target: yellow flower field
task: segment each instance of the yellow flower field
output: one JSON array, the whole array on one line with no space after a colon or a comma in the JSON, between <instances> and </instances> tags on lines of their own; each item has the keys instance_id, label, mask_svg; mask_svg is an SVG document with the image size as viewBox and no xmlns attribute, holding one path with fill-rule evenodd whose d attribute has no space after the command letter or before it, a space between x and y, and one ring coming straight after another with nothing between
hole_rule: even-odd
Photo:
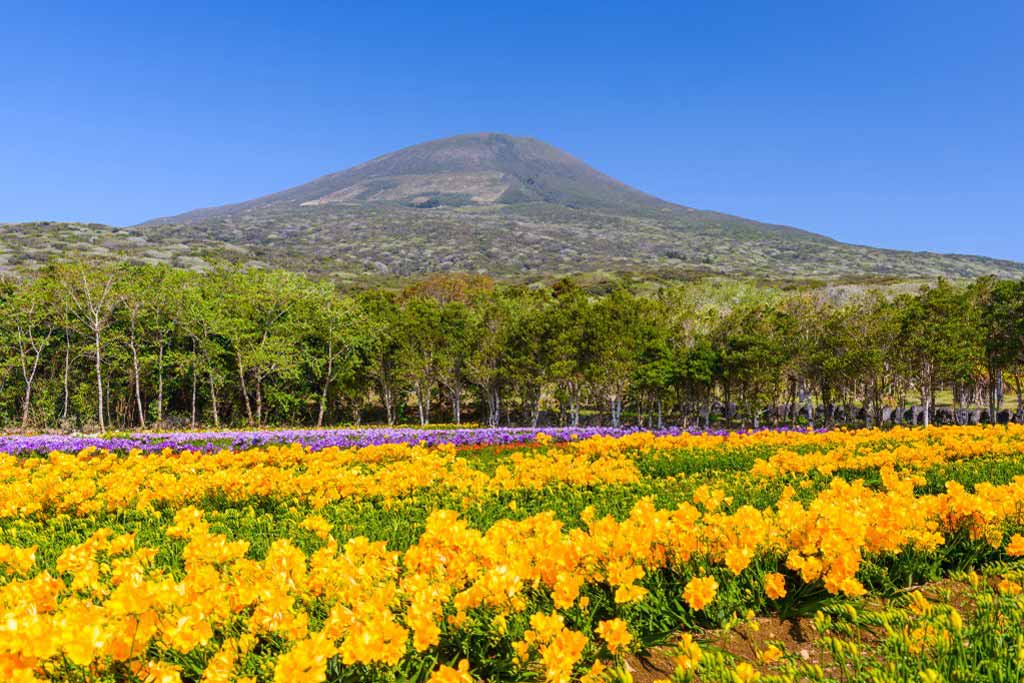
<instances>
[{"instance_id":1,"label":"yellow flower field","mask_svg":"<svg viewBox=\"0 0 1024 683\"><path fill-rule=\"evenodd\" d=\"M0 681L233 681L480 680L567 681L623 678L630 653L677 643L675 679L738 680L796 675L779 647L765 661L743 662L701 652L701 636L752 614L808 614L900 593L900 589L964 571L999 570L998 600L1015 600L1015 558L1024 553L1024 429L1012 426L817 433L771 432L723 436L656 436L644 433L553 444L544 439L518 449L497 451L399 445L313 451L297 446L214 453L109 454L95 451L0 461ZM910 656L889 662L894 670L919 674ZM1006 673L1022 662L1000 660L994 648L974 655L995 658Z\"/></svg>"}]
</instances>

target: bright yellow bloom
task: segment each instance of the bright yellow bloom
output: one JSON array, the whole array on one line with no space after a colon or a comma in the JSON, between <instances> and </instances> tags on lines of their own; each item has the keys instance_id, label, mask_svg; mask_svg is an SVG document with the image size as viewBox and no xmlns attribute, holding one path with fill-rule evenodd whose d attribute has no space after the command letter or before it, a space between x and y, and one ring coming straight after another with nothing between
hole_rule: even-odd
<instances>
[{"instance_id":1,"label":"bright yellow bloom","mask_svg":"<svg viewBox=\"0 0 1024 683\"><path fill-rule=\"evenodd\" d=\"M712 577L692 578L684 588L683 598L692 609L698 610L702 610L713 601L719 586L718 582Z\"/></svg>"},{"instance_id":2,"label":"bright yellow bloom","mask_svg":"<svg viewBox=\"0 0 1024 683\"><path fill-rule=\"evenodd\" d=\"M770 573L765 576L764 583L765 593L769 599L779 599L784 598L787 594L784 575L777 573Z\"/></svg>"},{"instance_id":3,"label":"bright yellow bloom","mask_svg":"<svg viewBox=\"0 0 1024 683\"><path fill-rule=\"evenodd\" d=\"M1021 594L1022 590L1023 590L1021 584L1008 578L1003 577L997 586L1000 593L1007 595L1016 595Z\"/></svg>"},{"instance_id":4,"label":"bright yellow bloom","mask_svg":"<svg viewBox=\"0 0 1024 683\"><path fill-rule=\"evenodd\" d=\"M34 567L36 560L36 554L37 546L33 546L28 548L19 548L4 544L0 544L0 569L4 570L7 575L20 574L26 574Z\"/></svg>"},{"instance_id":5,"label":"bright yellow bloom","mask_svg":"<svg viewBox=\"0 0 1024 683\"><path fill-rule=\"evenodd\" d=\"M605 642L609 650L612 654L616 654L632 641L632 636L629 631L626 622L618 618L601 621L597 627L596 632Z\"/></svg>"},{"instance_id":6,"label":"bright yellow bloom","mask_svg":"<svg viewBox=\"0 0 1024 683\"><path fill-rule=\"evenodd\" d=\"M432 673L428 680L428 683L473 683L473 678L469 671L469 661L463 658L458 664L457 668L442 665Z\"/></svg>"},{"instance_id":7,"label":"bright yellow bloom","mask_svg":"<svg viewBox=\"0 0 1024 683\"><path fill-rule=\"evenodd\" d=\"M760 678L760 674L753 666L746 662L742 662L736 666L733 672L733 680L737 683L750 683L759 679Z\"/></svg>"},{"instance_id":8,"label":"bright yellow bloom","mask_svg":"<svg viewBox=\"0 0 1024 683\"><path fill-rule=\"evenodd\" d=\"M300 524L300 528L311 531L322 539L327 539L333 527L326 519L319 515L314 515L305 518Z\"/></svg>"},{"instance_id":9,"label":"bright yellow bloom","mask_svg":"<svg viewBox=\"0 0 1024 683\"><path fill-rule=\"evenodd\" d=\"M145 683L181 683L180 668L169 664L150 661L138 674L141 680Z\"/></svg>"},{"instance_id":10,"label":"bright yellow bloom","mask_svg":"<svg viewBox=\"0 0 1024 683\"><path fill-rule=\"evenodd\" d=\"M784 653L776 646L771 644L758 654L758 660L766 664L771 664L781 659Z\"/></svg>"},{"instance_id":11,"label":"bright yellow bloom","mask_svg":"<svg viewBox=\"0 0 1024 683\"><path fill-rule=\"evenodd\" d=\"M1006 547L1006 553L1012 557L1017 557L1024 556L1024 537L1020 534L1013 534L1009 542Z\"/></svg>"},{"instance_id":12,"label":"bright yellow bloom","mask_svg":"<svg viewBox=\"0 0 1024 683\"><path fill-rule=\"evenodd\" d=\"M702 651L699 645L693 638L691 634L687 633L682 635L680 641L675 650L674 661L681 675L696 669L702 657Z\"/></svg>"}]
</instances>

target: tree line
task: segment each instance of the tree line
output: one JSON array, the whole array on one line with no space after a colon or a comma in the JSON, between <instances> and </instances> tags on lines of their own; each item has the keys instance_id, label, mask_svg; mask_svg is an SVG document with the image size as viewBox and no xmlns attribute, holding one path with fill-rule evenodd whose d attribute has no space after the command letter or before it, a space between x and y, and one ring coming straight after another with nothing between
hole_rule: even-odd
<instances>
[{"instance_id":1,"label":"tree line","mask_svg":"<svg viewBox=\"0 0 1024 683\"><path fill-rule=\"evenodd\" d=\"M1024 282L984 278L962 286L941 280L910 294L864 291L840 300L823 290L785 292L736 283L677 285L640 295L621 289L594 296L565 279L550 286L503 286L481 276L439 274L400 291L376 290L350 293L292 272L219 266L205 274L140 264L61 263L2 283L0 290L0 419L7 428L113 429L419 422L477 422L495 425L588 424L701 427L855 423L1020 421L1024 388Z\"/></svg>"}]
</instances>

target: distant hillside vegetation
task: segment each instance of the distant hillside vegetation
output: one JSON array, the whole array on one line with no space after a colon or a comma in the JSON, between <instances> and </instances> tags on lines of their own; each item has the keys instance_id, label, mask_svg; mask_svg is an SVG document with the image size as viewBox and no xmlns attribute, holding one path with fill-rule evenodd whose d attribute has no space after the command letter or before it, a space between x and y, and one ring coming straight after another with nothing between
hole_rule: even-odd
<instances>
[{"instance_id":1,"label":"distant hillside vegetation","mask_svg":"<svg viewBox=\"0 0 1024 683\"><path fill-rule=\"evenodd\" d=\"M535 139L485 133L451 137L406 148L300 186L241 203L197 210L127 228L80 224L38 223L0 226L0 269L37 264L55 257L79 254L106 256L122 253L134 259L199 269L215 258L330 275L346 281L415 276L432 272L457 271L486 273L499 278L534 280L563 275L628 273L680 279L710 274L739 275L770 279L817 279L949 277L1024 277L1024 264L974 256L894 251L846 244L807 231L674 204L629 187L556 148Z\"/></svg>"}]
</instances>

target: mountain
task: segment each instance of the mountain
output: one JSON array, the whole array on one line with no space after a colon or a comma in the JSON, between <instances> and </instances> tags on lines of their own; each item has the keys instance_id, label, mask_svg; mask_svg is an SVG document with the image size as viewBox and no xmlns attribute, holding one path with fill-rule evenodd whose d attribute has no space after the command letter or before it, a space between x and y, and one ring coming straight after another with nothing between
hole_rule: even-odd
<instances>
[{"instance_id":1,"label":"mountain","mask_svg":"<svg viewBox=\"0 0 1024 683\"><path fill-rule=\"evenodd\" d=\"M597 171L564 152L538 140L498 134L470 134L437 140L402 149L340 172L328 175L294 188L242 203L190 212L161 222L195 221L279 205L312 206L333 204L389 203L416 208L455 207L478 205L509 205L542 202L574 208L599 208L615 210L672 211L680 207L641 192Z\"/></svg>"},{"instance_id":2,"label":"mountain","mask_svg":"<svg viewBox=\"0 0 1024 683\"><path fill-rule=\"evenodd\" d=\"M610 276L627 273L644 277L687 278L710 274L739 275L775 279L840 279L936 277L1024 276L1024 264L972 256L893 251L847 244L807 231L674 204L625 185L555 147L535 139L494 133L480 133L446 138L409 147L286 190L236 204L200 209L126 228L76 224L39 223L0 227L0 267L76 252L97 256L124 254L135 259L199 268L217 258L259 265L271 265L332 276L343 281L367 282L444 271L484 272L503 279L534 280L563 275Z\"/></svg>"},{"instance_id":3,"label":"mountain","mask_svg":"<svg viewBox=\"0 0 1024 683\"><path fill-rule=\"evenodd\" d=\"M195 210L184 214L152 220L143 225L196 224L284 210L341 205L423 209L483 207L515 207L525 212L544 207L640 216L659 220L714 223L724 220L741 222L753 229L827 239L807 232L689 208L646 194L598 171L565 152L537 139L494 133L480 133L450 137L411 146L293 188L237 204Z\"/></svg>"}]
</instances>

